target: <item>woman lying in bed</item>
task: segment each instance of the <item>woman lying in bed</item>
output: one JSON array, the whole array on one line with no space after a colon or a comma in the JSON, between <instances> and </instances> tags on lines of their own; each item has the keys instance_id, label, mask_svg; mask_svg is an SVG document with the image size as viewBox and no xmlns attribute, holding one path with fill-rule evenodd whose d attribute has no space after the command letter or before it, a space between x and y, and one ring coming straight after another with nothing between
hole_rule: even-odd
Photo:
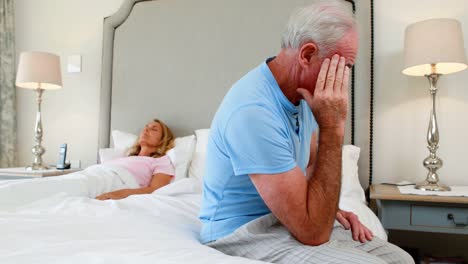
<instances>
[{"instance_id":1,"label":"woman lying in bed","mask_svg":"<svg viewBox=\"0 0 468 264\"><path fill-rule=\"evenodd\" d=\"M146 125L135 144L129 151L129 156L104 163L124 168L134 176L140 187L136 189L123 189L101 194L95 198L101 200L114 199L122 199L134 194L147 194L151 193L157 189L170 183L175 173L175 169L166 153L169 150L174 147L174 137L172 132L164 123L156 119Z\"/></svg>"}]
</instances>

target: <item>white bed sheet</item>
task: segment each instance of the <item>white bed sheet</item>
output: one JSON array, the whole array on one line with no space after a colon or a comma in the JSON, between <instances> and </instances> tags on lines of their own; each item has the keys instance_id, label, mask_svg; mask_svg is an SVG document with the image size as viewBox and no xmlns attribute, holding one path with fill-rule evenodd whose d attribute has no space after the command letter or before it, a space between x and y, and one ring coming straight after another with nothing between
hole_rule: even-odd
<instances>
[{"instance_id":1,"label":"white bed sheet","mask_svg":"<svg viewBox=\"0 0 468 264\"><path fill-rule=\"evenodd\" d=\"M199 184L196 179L184 179L148 195L134 195L122 200L113 200L101 201L81 196L74 196L64 192L12 209L0 210L0 263L144 263L262 263L243 258L228 256L199 243L198 238L200 223L197 217L200 203Z\"/></svg>"},{"instance_id":2,"label":"white bed sheet","mask_svg":"<svg viewBox=\"0 0 468 264\"><path fill-rule=\"evenodd\" d=\"M23 180L16 180L0 181L0 211L5 210L14 209L18 207L41 199L46 198L61 192L65 193L70 196L83 196L93 198L102 193L124 188L137 188L138 184L133 176L126 170L116 166L104 165L93 165L84 170L61 176L48 177Z\"/></svg>"},{"instance_id":3,"label":"white bed sheet","mask_svg":"<svg viewBox=\"0 0 468 264\"><path fill-rule=\"evenodd\" d=\"M178 181L147 195L134 195L125 199L100 201L93 198L99 194L117 189L137 187L137 183L127 171L103 165L97 165L75 173L64 176L41 179L6 181L0 182L0 263L162 263L262 263L243 258L231 257L199 243L199 233L201 226L198 216L201 199L201 184L198 179L189 178ZM364 224L373 230L380 238L387 239L382 227L374 214L362 203L355 203L343 199L340 203L340 208L355 212Z\"/></svg>"}]
</instances>

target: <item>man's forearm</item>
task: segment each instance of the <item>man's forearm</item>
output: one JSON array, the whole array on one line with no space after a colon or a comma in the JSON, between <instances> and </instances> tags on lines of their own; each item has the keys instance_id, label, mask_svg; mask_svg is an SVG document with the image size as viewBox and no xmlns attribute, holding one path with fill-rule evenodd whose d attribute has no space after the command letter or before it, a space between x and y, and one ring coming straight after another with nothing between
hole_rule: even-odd
<instances>
[{"instance_id":1,"label":"man's forearm","mask_svg":"<svg viewBox=\"0 0 468 264\"><path fill-rule=\"evenodd\" d=\"M314 226L310 228L317 230L316 236L318 241L326 242L329 238L338 207L339 195L341 184L342 150L343 138L342 130L325 130L320 132L318 153L312 177L308 179L307 205L309 217L313 219Z\"/></svg>"}]
</instances>

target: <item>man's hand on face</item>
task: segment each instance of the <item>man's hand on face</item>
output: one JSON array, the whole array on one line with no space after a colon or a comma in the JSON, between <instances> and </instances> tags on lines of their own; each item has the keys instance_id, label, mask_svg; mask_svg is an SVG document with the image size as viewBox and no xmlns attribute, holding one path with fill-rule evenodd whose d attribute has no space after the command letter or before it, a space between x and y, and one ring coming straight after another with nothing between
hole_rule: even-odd
<instances>
[{"instance_id":1,"label":"man's hand on face","mask_svg":"<svg viewBox=\"0 0 468 264\"><path fill-rule=\"evenodd\" d=\"M358 241L358 240L362 243L364 243L368 241L371 241L373 237L373 233L365 226L360 222L358 218L354 213L341 210L338 210L336 217L336 218L340 224L342 224L345 229L347 230L351 228L353 240Z\"/></svg>"},{"instance_id":2,"label":"man's hand on face","mask_svg":"<svg viewBox=\"0 0 468 264\"><path fill-rule=\"evenodd\" d=\"M313 96L308 90L301 88L296 89L303 97L311 108L319 126L321 131L333 129L338 131L344 134L344 130L346 119L348 104L348 88L350 69L345 65L346 61L345 58L338 55L334 55L331 60L327 58L323 62L317 79L315 91Z\"/></svg>"}]
</instances>

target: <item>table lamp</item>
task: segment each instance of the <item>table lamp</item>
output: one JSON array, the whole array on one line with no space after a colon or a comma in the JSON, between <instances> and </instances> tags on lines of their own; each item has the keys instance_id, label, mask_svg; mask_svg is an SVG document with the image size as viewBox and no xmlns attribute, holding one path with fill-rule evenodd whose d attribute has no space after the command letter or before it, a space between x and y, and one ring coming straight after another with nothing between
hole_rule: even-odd
<instances>
[{"instance_id":1,"label":"table lamp","mask_svg":"<svg viewBox=\"0 0 468 264\"><path fill-rule=\"evenodd\" d=\"M413 76L425 76L429 81L430 87L429 89L432 100L432 107L427 134L427 140L429 152L429 156L423 160L423 165L429 171L425 181L416 185L414 188L427 191L449 191L450 187L439 183L439 178L437 172L442 166L444 162L435 154L438 148L439 136L436 114L436 107L435 102L437 89L436 85L440 76L461 71L467 68L467 62L464 47L463 37L460 22L454 19L431 19L418 22L410 25L406 28L405 35L404 49L405 59L405 66L402 72L403 74Z\"/></svg>"},{"instance_id":2,"label":"table lamp","mask_svg":"<svg viewBox=\"0 0 468 264\"><path fill-rule=\"evenodd\" d=\"M37 93L37 110L35 128L35 144L32 150L33 158L33 162L31 166L27 167L28 170L41 170L48 169L47 165L42 164L42 156L45 152L45 148L41 145L43 132L41 117L41 108L42 94L44 90L60 89L62 86L60 63L60 57L54 54L43 52L23 52L20 55L16 79L16 86L23 88L34 89Z\"/></svg>"}]
</instances>

